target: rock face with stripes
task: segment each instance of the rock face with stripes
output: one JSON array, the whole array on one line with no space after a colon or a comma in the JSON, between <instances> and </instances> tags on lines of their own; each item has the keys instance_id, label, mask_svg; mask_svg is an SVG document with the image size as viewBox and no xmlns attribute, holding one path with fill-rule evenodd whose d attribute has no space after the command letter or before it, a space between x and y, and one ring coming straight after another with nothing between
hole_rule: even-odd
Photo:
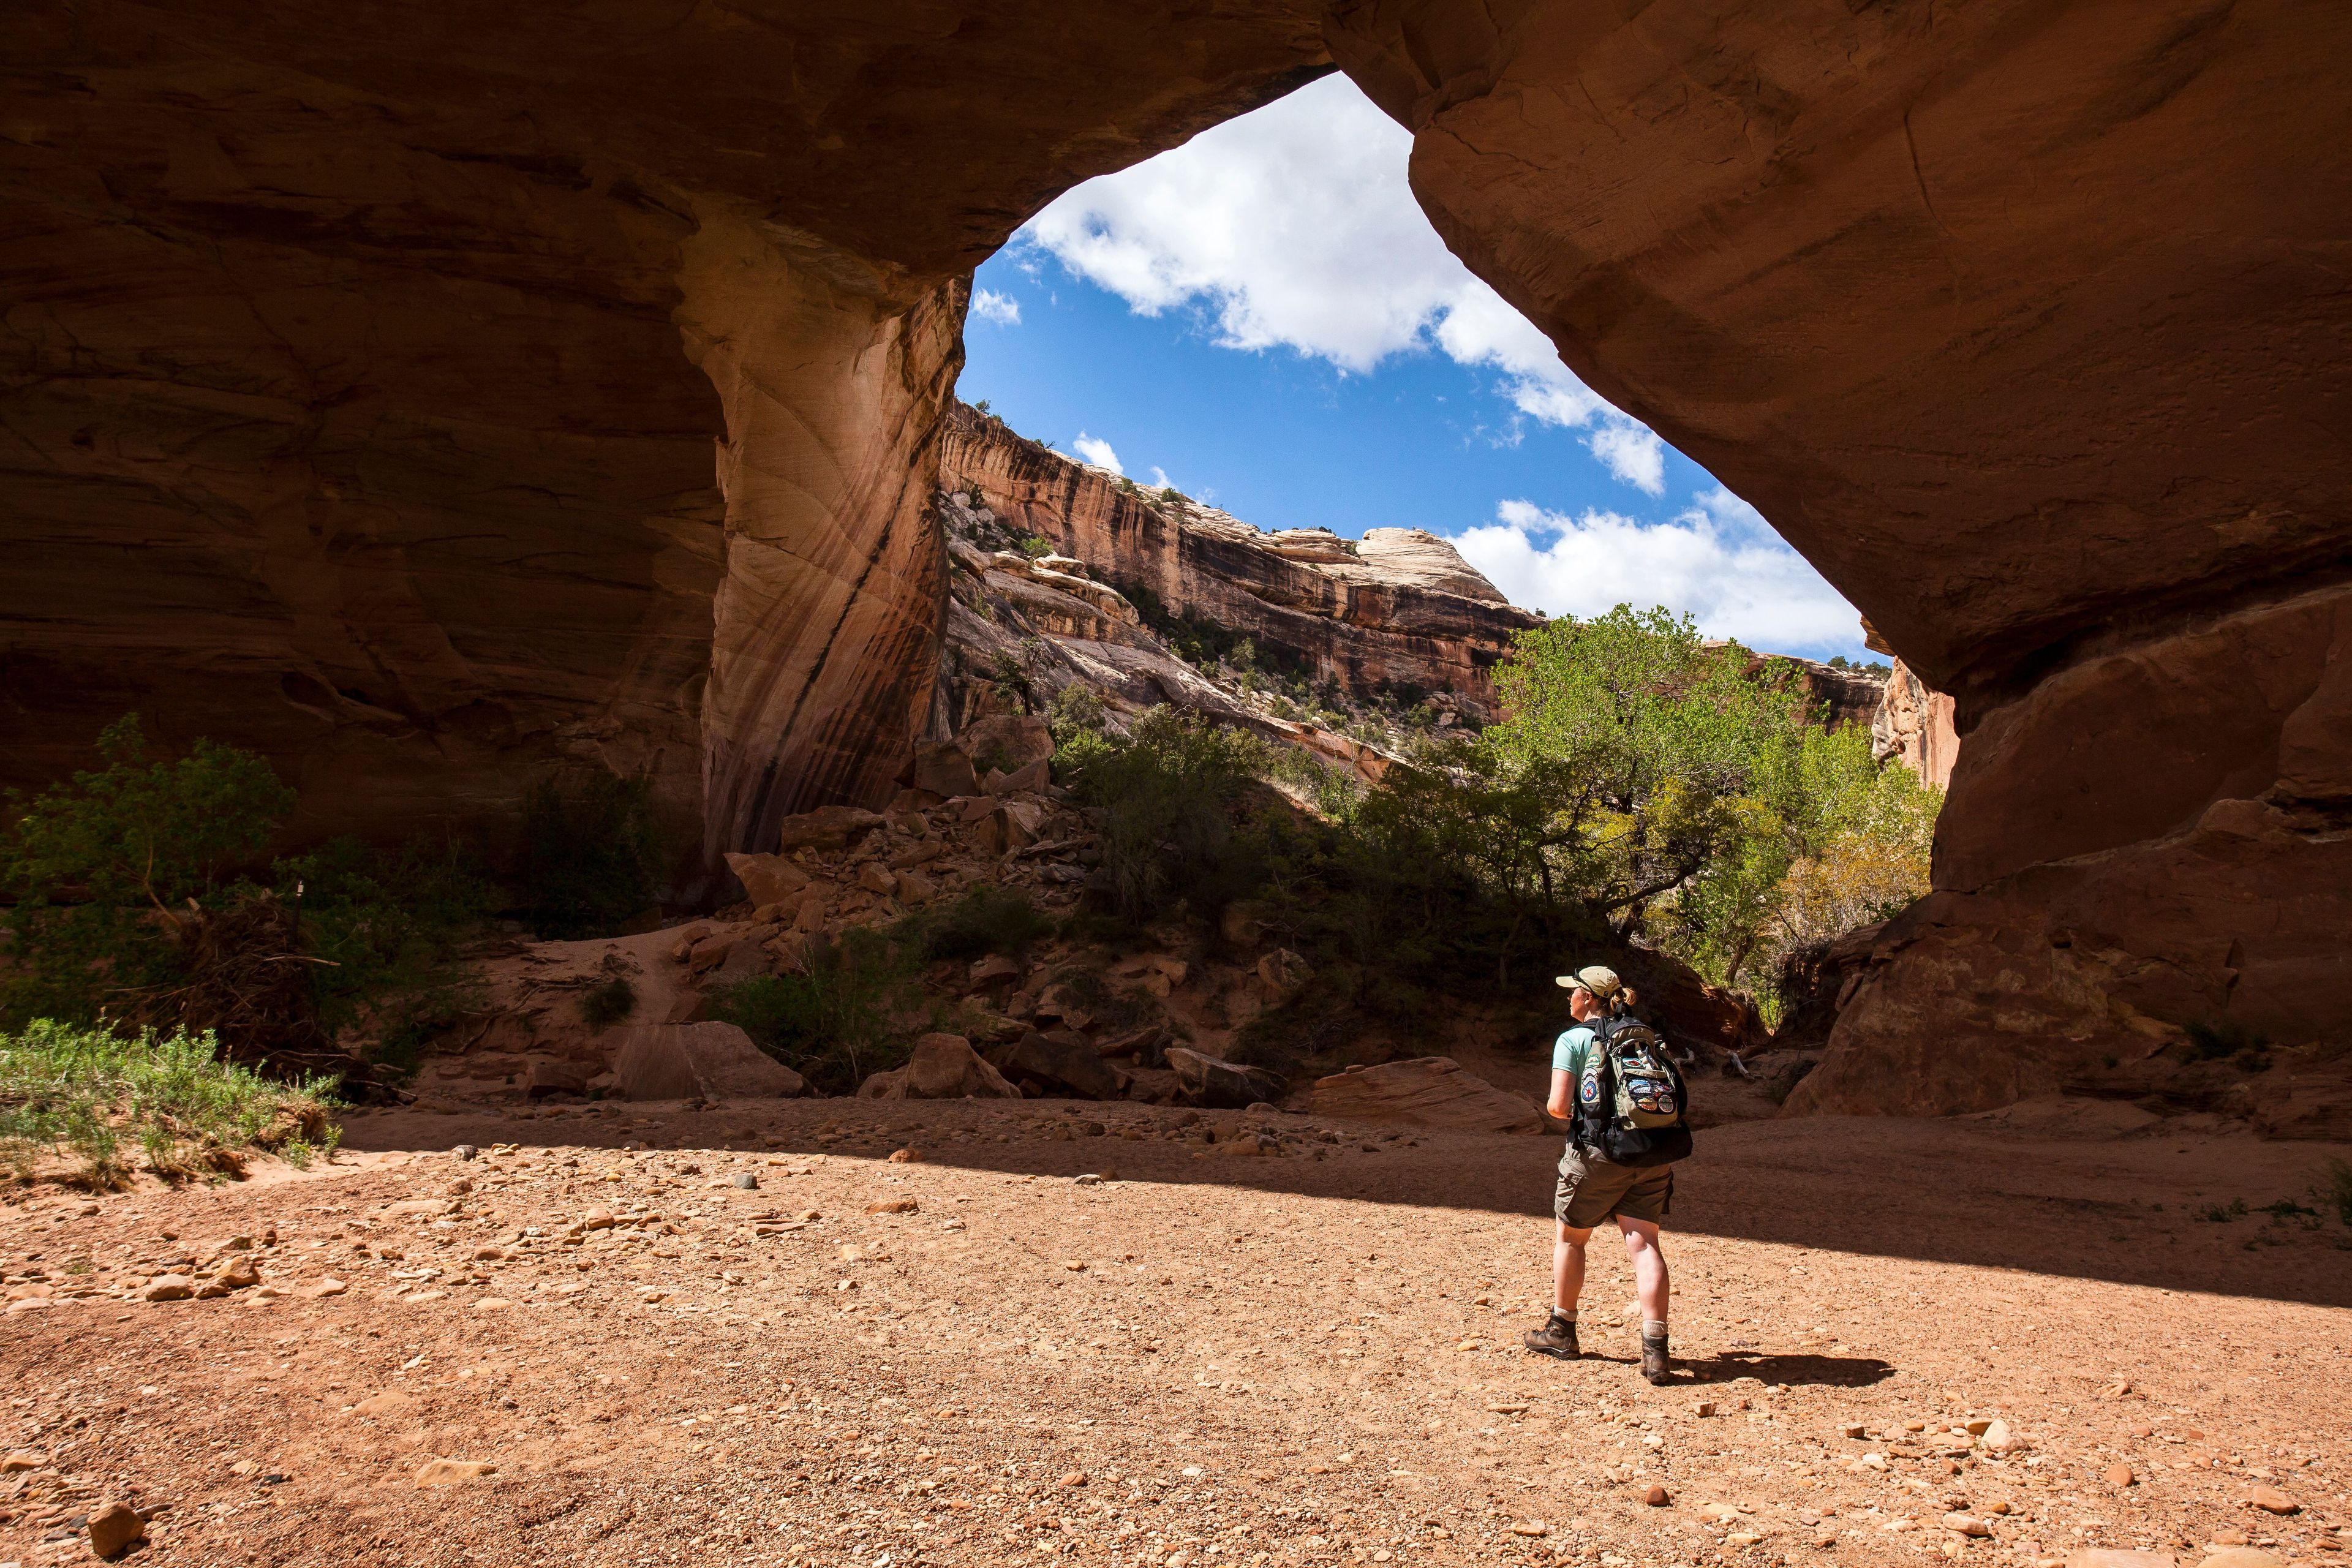
<instances>
[{"instance_id":1,"label":"rock face with stripes","mask_svg":"<svg viewBox=\"0 0 2352 1568\"><path fill-rule=\"evenodd\" d=\"M1307 667L1316 683L1334 682L1356 696L1381 689L1450 692L1487 716L1495 704L1491 672L1516 633L1540 624L1537 616L1513 605L1446 541L1416 527L1373 527L1353 541L1318 528L1268 531L1220 510L1128 482L1117 474L1072 460L960 404L946 418L940 450L940 486L984 503L1012 529L1042 538L1109 584L1169 616L1206 621L1277 661Z\"/></svg>"}]
</instances>

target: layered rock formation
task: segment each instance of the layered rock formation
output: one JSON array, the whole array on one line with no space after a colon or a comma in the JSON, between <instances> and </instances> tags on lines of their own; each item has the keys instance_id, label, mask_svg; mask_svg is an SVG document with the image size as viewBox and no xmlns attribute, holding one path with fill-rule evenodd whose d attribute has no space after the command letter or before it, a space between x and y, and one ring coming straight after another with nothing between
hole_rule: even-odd
<instances>
[{"instance_id":1,"label":"layered rock formation","mask_svg":"<svg viewBox=\"0 0 2352 1568\"><path fill-rule=\"evenodd\" d=\"M2352 11L2223 0L1895 0L1895 4L1398 0L1070 9L954 0L881 12L829 0L684 14L280 1L251 9L39 0L11 16L9 111L0 132L11 328L0 348L11 551L0 661L6 783L40 783L80 761L100 722L136 704L168 740L203 731L264 749L304 788L305 833L458 823L508 808L535 777L566 765L646 771L711 868L803 805L886 797L930 702L942 573L929 512L965 274L1051 195L1272 97L1334 58L1414 135L1413 188L1454 251L1552 334L1571 367L1747 496L1874 621L1927 688L1953 694L1961 735L1933 898L1894 924L1797 1103L1822 1109L1963 1109L2216 1018L2287 1037L2339 1032L2352 1010L2352 562L2342 215L2352 204L2352 102L2337 80ZM1321 571L1266 577L1303 647L1372 593ZM1172 552L1113 504L1108 542L1146 568ZM1402 585L1375 619L1442 646Z\"/></svg>"},{"instance_id":2,"label":"layered rock formation","mask_svg":"<svg viewBox=\"0 0 2352 1568\"><path fill-rule=\"evenodd\" d=\"M959 365L963 279L1026 216L1071 184L1147 156L1327 68L1315 12L1295 3L1120 8L1114 16L988 4L888 10L817 0L646 19L624 8L468 7L411 0L360 10L304 0L247 8L39 0L11 14L0 165L10 329L0 343L10 570L0 580L0 784L37 784L86 763L99 726L135 706L167 742L207 734L259 749L303 790L299 836L470 826L508 814L535 779L582 768L649 773L692 868L758 843L782 815L824 801L886 798L929 700L942 574L930 512L933 430Z\"/></svg>"},{"instance_id":3,"label":"layered rock formation","mask_svg":"<svg viewBox=\"0 0 2352 1568\"><path fill-rule=\"evenodd\" d=\"M1332 681L1360 697L1380 689L1450 691L1489 711L1495 697L1490 672L1516 632L1538 625L1537 616L1513 606L1445 541L1418 529L1373 528L1358 542L1318 529L1267 532L1216 509L1145 490L1012 433L1003 424L959 404L946 419L940 454L942 487L974 495L1014 529L1036 534L1121 589L1146 591L1171 614L1205 620L1250 640L1278 661L1306 665L1316 681Z\"/></svg>"},{"instance_id":4,"label":"layered rock formation","mask_svg":"<svg viewBox=\"0 0 2352 1568\"><path fill-rule=\"evenodd\" d=\"M1927 688L1953 694L1961 737L1929 900L1888 928L1822 1064L1790 1100L1797 1109L1941 1110L1983 1107L2222 1018L2297 1042L2340 1035L2352 1010L2352 532L2340 500L2352 476L2341 216L2352 200L2352 105L2332 79L2352 16L2199 0L1896 5L1533 3L1496 11L1437 0L1338 5L1328 35L1339 63L1414 135L1412 186L1452 247L1550 334L1571 368L1745 495L1867 615Z\"/></svg>"}]
</instances>

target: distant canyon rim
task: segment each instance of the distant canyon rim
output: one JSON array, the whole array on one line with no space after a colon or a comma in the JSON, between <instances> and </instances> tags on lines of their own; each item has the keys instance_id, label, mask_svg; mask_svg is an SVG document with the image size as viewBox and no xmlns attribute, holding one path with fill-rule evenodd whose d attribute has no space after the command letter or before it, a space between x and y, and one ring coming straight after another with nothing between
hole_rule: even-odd
<instances>
[{"instance_id":1,"label":"distant canyon rim","mask_svg":"<svg viewBox=\"0 0 2352 1568\"><path fill-rule=\"evenodd\" d=\"M2158 1051L2198 1023L2339 1047L2352 1009L2352 395L2345 266L2352 257L2352 100L2339 80L2352 10L2226 0L1467 4L1465 0L1112 6L750 5L652 21L623 8L176 5L34 0L11 29L0 136L9 330L0 342L11 565L0 592L5 783L37 785L85 763L97 725L134 707L168 740L209 735L260 750L302 794L301 837L478 824L563 766L646 773L695 856L685 885L714 899L724 851L762 847L788 813L886 797L933 711L948 580L935 490L971 269L1050 199L1339 68L1413 134L1412 189L1450 247L1551 337L1575 373L1752 501L1953 709L1961 745L1927 898L1880 932L1796 1109L1931 1112L1995 1106Z\"/></svg>"}]
</instances>

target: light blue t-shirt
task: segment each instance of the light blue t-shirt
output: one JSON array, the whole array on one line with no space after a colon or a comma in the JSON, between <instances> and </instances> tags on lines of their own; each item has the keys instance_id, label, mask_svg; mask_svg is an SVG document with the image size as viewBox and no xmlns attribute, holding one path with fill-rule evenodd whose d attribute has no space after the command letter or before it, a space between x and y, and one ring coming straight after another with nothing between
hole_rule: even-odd
<instances>
[{"instance_id":1,"label":"light blue t-shirt","mask_svg":"<svg viewBox=\"0 0 2352 1568\"><path fill-rule=\"evenodd\" d=\"M1569 1072L1574 1081L1581 1082L1595 1040L1594 1032L1588 1026L1578 1024L1557 1037L1552 1061L1553 1070Z\"/></svg>"}]
</instances>

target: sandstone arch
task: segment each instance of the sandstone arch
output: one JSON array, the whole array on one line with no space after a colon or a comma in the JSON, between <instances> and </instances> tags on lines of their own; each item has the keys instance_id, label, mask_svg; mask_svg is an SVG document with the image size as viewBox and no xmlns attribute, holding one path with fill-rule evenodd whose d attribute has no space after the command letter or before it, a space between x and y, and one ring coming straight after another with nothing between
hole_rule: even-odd
<instances>
[{"instance_id":1,"label":"sandstone arch","mask_svg":"<svg viewBox=\"0 0 2352 1568\"><path fill-rule=\"evenodd\" d=\"M1052 194L1270 98L1336 60L1415 134L1414 188L1451 245L1552 334L1579 373L1752 499L1958 710L1964 746L1929 900L1893 928L1802 1101L1822 1109L1949 1109L1992 1102L2152 1048L2187 1020L2227 1014L2288 1039L2342 1034L2352 992L2352 527L2347 516L2347 13L2272 0L1884 0L1217 3L1085 10L953 0L877 7L805 0L648 15L622 5L215 6L43 2L25 10L5 47L8 333L0 345L12 542L0 675L12 781L54 775L108 712L144 702L167 731L226 734L290 761L320 830L457 819L507 801L531 771L568 758L649 770L712 858L795 805L878 790L919 722L938 566L919 516L936 420L957 363L961 278Z\"/></svg>"}]
</instances>

